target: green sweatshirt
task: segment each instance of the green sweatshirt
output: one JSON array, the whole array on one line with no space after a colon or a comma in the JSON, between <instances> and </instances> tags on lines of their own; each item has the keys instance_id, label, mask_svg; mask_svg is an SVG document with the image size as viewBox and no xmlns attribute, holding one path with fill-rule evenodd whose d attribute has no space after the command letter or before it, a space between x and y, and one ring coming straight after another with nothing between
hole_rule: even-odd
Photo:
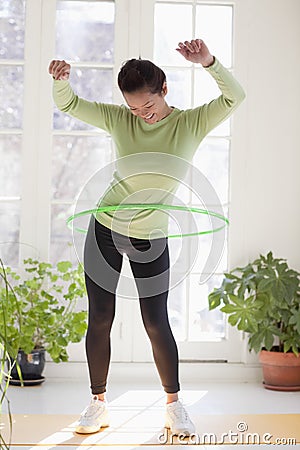
<instances>
[{"instance_id":1,"label":"green sweatshirt","mask_svg":"<svg viewBox=\"0 0 300 450\"><path fill-rule=\"evenodd\" d=\"M216 80L222 95L208 103L192 109L182 110L176 108L165 118L153 124L149 124L139 117L134 115L127 106L92 102L79 98L73 91L68 81L57 80L53 84L53 97L58 108L76 118L104 130L111 135L115 144L117 155L116 166L106 190L97 194L98 206L108 205L153 203L160 204L170 204L174 195L185 175L181 159L191 162L195 152L203 139L211 130L231 115L245 97L244 90L230 72L215 58L214 64L205 69ZM166 211L142 209L144 210L123 210L97 213L96 217L99 222L111 229L124 235L143 239L154 239L168 234L168 215Z\"/></svg>"}]
</instances>

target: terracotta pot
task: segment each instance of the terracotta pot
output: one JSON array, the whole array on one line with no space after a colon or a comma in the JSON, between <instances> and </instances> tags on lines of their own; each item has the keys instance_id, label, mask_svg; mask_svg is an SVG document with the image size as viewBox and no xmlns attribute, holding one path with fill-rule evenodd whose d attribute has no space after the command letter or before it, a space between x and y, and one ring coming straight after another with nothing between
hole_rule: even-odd
<instances>
[{"instance_id":1,"label":"terracotta pot","mask_svg":"<svg viewBox=\"0 0 300 450\"><path fill-rule=\"evenodd\" d=\"M259 360L262 366L264 382L263 383L265 388L273 390L288 391L296 391L300 390L300 354L299 358L292 353L286 353L275 351L270 351L262 350L259 355Z\"/></svg>"}]
</instances>

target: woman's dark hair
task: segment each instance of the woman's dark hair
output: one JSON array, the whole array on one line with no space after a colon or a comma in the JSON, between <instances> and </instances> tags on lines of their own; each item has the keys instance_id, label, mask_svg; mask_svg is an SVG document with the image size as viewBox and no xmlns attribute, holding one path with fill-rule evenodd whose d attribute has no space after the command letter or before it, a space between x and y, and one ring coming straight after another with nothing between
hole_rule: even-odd
<instances>
[{"instance_id":1,"label":"woman's dark hair","mask_svg":"<svg viewBox=\"0 0 300 450\"><path fill-rule=\"evenodd\" d=\"M135 59L130 59L121 68L118 75L118 85L121 91L130 93L142 90L149 90L153 94L161 94L164 82L166 81L166 76L162 69L161 69L149 60Z\"/></svg>"}]
</instances>

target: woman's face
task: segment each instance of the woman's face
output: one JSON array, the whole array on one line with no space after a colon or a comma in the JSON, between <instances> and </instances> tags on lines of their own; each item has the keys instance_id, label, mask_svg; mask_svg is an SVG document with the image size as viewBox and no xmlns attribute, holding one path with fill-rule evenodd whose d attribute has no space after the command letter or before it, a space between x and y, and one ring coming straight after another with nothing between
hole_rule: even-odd
<instances>
[{"instance_id":1,"label":"woman's face","mask_svg":"<svg viewBox=\"0 0 300 450\"><path fill-rule=\"evenodd\" d=\"M165 101L165 96L168 90L165 83L161 94L153 94L148 91L138 91L130 93L126 92L123 92L123 95L130 109L133 114L142 118L146 123L151 124L155 123L163 119L167 115L167 111L169 108Z\"/></svg>"}]
</instances>

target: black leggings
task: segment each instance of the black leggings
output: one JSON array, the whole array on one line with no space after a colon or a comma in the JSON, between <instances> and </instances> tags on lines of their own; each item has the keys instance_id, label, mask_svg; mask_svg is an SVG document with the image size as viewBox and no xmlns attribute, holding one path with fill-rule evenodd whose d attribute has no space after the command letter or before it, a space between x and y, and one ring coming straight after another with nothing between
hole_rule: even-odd
<instances>
[{"instance_id":1,"label":"black leggings","mask_svg":"<svg viewBox=\"0 0 300 450\"><path fill-rule=\"evenodd\" d=\"M167 301L169 285L169 259L168 238L161 238L150 240L130 238L112 231L101 224L92 215L85 243L84 252L84 259L85 279L89 303L88 328L86 338L86 349L91 385L92 394L97 394L105 392L110 359L110 333L115 313L115 295L123 260L123 253L127 254L138 291L143 324L150 339L155 363L165 392L170 393L176 393L180 388L178 377L178 350L169 323L167 309Z\"/></svg>"}]
</instances>

